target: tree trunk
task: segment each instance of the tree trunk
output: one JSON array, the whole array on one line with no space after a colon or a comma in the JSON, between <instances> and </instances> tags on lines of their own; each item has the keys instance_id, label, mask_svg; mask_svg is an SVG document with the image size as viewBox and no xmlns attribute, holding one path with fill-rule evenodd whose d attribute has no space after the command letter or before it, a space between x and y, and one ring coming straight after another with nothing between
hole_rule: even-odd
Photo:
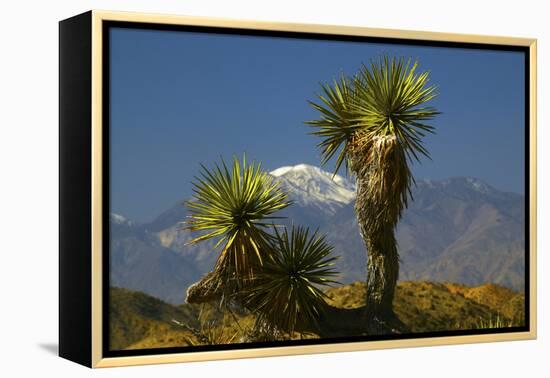
<instances>
[{"instance_id":1,"label":"tree trunk","mask_svg":"<svg viewBox=\"0 0 550 378\"><path fill-rule=\"evenodd\" d=\"M368 236L365 231L363 226L360 225L361 235L366 244L368 257L367 268L366 319L367 317L366 327L367 333L372 334L396 333L404 331L403 325L398 319L393 310L393 303L396 285L399 273L399 260L394 233L393 227L384 227L379 236Z\"/></svg>"},{"instance_id":2,"label":"tree trunk","mask_svg":"<svg viewBox=\"0 0 550 378\"><path fill-rule=\"evenodd\" d=\"M381 139L370 146L369 151L363 155L356 155L352 165L356 178L356 196L355 211L357 216L360 233L367 250L366 330L370 334L402 333L406 328L393 312L393 304L395 289L399 274L399 259L394 231L402 211L406 204L406 198L409 179L409 171L406 164L403 170L404 155L392 138Z\"/></svg>"}]
</instances>

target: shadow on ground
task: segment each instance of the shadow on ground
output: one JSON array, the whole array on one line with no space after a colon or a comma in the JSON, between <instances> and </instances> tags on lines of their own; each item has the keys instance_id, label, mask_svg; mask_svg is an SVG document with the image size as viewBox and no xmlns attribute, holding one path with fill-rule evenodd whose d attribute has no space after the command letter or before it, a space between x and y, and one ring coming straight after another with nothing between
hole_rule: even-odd
<instances>
[{"instance_id":1,"label":"shadow on ground","mask_svg":"<svg viewBox=\"0 0 550 378\"><path fill-rule=\"evenodd\" d=\"M39 342L38 347L47 352L51 354L58 355L58 344L56 343L40 343Z\"/></svg>"}]
</instances>

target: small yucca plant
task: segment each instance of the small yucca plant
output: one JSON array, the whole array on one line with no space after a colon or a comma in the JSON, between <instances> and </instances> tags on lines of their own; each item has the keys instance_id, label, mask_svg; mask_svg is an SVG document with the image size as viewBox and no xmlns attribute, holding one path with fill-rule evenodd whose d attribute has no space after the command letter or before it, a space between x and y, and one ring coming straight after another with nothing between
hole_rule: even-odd
<instances>
[{"instance_id":1,"label":"small yucca plant","mask_svg":"<svg viewBox=\"0 0 550 378\"><path fill-rule=\"evenodd\" d=\"M316 232L311 235L307 228L293 226L290 232L285 228L281 233L275 228L275 239L274 252L265 262L255 284L251 286L245 297L245 303L257 316L257 324L262 325L268 324L272 329L285 332L292 336L297 326L306 327L316 327L325 305L325 293L320 290L321 286L337 282L331 278L338 274L333 267L336 257L331 257L332 247L327 242L324 235L320 235Z\"/></svg>"},{"instance_id":2,"label":"small yucca plant","mask_svg":"<svg viewBox=\"0 0 550 378\"><path fill-rule=\"evenodd\" d=\"M482 329L505 328L514 327L513 321L504 318L497 314L496 318L491 317L484 319L480 317L474 328L477 329Z\"/></svg>"},{"instance_id":3,"label":"small yucca plant","mask_svg":"<svg viewBox=\"0 0 550 378\"><path fill-rule=\"evenodd\" d=\"M193 184L194 197L186 203L190 211L189 220L185 222L186 228L191 231L205 232L188 243L193 244L210 239L216 240L214 249L221 247L215 270L223 273L224 277L219 277L224 284L230 285L232 281L237 281L238 286L253 277L255 272L270 253L272 235L267 230L274 227L273 220L277 218L273 214L289 205L288 196L272 178L269 174L261 169L261 165L254 162L248 165L244 156L242 163L235 157L230 170L222 159L221 165L216 164L211 170L203 166L199 177L195 177Z\"/></svg>"}]
</instances>

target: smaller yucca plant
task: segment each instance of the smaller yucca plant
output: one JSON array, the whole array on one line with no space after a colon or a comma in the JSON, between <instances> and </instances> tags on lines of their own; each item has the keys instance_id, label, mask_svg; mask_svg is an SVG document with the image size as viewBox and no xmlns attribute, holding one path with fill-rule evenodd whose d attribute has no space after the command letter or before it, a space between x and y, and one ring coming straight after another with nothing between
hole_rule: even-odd
<instances>
[{"instance_id":1,"label":"smaller yucca plant","mask_svg":"<svg viewBox=\"0 0 550 378\"><path fill-rule=\"evenodd\" d=\"M273 214L289 205L287 194L280 187L269 174L261 169L261 165L254 162L247 164L245 156L241 162L235 157L230 170L222 159L221 165L216 164L211 170L203 166L199 177L195 177L193 184L194 197L186 203L190 211L189 220L184 223L189 231L204 233L188 242L194 244L211 239L217 240L213 249L222 248L214 270L223 273L223 277L219 277L223 283L229 285L238 280L237 286L252 278L271 250L270 240L273 236L267 231L274 226L273 219L277 218Z\"/></svg>"},{"instance_id":2,"label":"smaller yucca plant","mask_svg":"<svg viewBox=\"0 0 550 378\"><path fill-rule=\"evenodd\" d=\"M316 232L310 235L309 230L305 228L292 226L290 233L286 228L281 233L275 228L275 239L274 252L265 262L255 284L251 286L245 297L246 304L257 316L257 325L268 324L274 329L285 332L292 336L298 326L316 327L321 316L325 305L325 294L319 287L336 283L332 278L338 274L333 267L336 257L331 257L332 247L327 242L324 235L320 236Z\"/></svg>"},{"instance_id":3,"label":"smaller yucca plant","mask_svg":"<svg viewBox=\"0 0 550 378\"><path fill-rule=\"evenodd\" d=\"M480 329L487 329L502 328L506 328L513 327L513 321L505 319L498 314L495 318L491 317L487 319L480 318L475 327L473 328Z\"/></svg>"}]
</instances>

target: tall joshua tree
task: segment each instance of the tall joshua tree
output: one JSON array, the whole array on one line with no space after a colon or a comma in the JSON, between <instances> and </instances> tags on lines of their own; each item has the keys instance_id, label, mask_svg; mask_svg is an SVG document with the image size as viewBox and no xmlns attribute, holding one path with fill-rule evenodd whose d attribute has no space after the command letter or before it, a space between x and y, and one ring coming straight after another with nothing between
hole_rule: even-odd
<instances>
[{"instance_id":1,"label":"tall joshua tree","mask_svg":"<svg viewBox=\"0 0 550 378\"><path fill-rule=\"evenodd\" d=\"M367 318L367 332L372 333L398 332L402 326L393 311L393 300L399 272L399 259L395 234L395 228L407 203L414 180L408 164L423 156L430 157L422 143L422 138L428 133L433 133L433 127L424 123L439 113L433 108L425 104L436 96L434 86L428 85L429 72L417 73L417 63L385 56L367 66L363 65L359 72L351 78L343 75L331 84L322 85L322 92L318 95L319 103L309 102L320 114L320 118L306 123L315 128L314 134L324 139L319 143L323 165L336 156L335 174L343 164L356 176L356 197L355 210L358 221L360 233L368 251L366 308Z\"/></svg>"}]
</instances>

